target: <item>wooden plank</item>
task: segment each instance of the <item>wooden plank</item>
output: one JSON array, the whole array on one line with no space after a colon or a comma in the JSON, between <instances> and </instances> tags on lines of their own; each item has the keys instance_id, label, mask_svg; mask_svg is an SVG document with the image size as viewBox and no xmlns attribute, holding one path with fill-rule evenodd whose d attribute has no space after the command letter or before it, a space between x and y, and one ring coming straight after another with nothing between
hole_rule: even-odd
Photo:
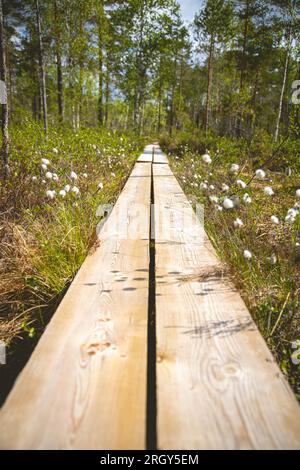
<instances>
[{"instance_id":1,"label":"wooden plank","mask_svg":"<svg viewBox=\"0 0 300 470\"><path fill-rule=\"evenodd\" d=\"M168 160L166 156L162 151L158 145L154 145L154 163L157 164L168 164Z\"/></svg>"},{"instance_id":2,"label":"wooden plank","mask_svg":"<svg viewBox=\"0 0 300 470\"><path fill-rule=\"evenodd\" d=\"M137 161L139 163L152 163L153 157L153 145L149 145L147 146L146 146L143 152L139 157Z\"/></svg>"},{"instance_id":3,"label":"wooden plank","mask_svg":"<svg viewBox=\"0 0 300 470\"><path fill-rule=\"evenodd\" d=\"M295 398L255 325L242 299L224 274L224 270L200 224L194 223L193 230L183 224L188 211L192 209L168 165L154 165L155 230L156 246L156 294L157 352L158 448L163 449L289 449L300 448L300 410Z\"/></svg>"},{"instance_id":4,"label":"wooden plank","mask_svg":"<svg viewBox=\"0 0 300 470\"><path fill-rule=\"evenodd\" d=\"M147 339L149 234L151 164L137 164L100 235L100 246L87 258L38 344L30 360L19 377L0 414L0 445L2 449L141 449L145 446ZM129 234L117 231L120 226L120 213ZM124 215L125 207L129 208Z\"/></svg>"},{"instance_id":5,"label":"wooden plank","mask_svg":"<svg viewBox=\"0 0 300 470\"><path fill-rule=\"evenodd\" d=\"M166 156L162 151L158 145L154 144L150 145L148 145L145 149L142 155L138 158L137 162L141 163L152 162L156 164L168 164L168 160ZM153 149L154 151L154 156L153 153Z\"/></svg>"}]
</instances>

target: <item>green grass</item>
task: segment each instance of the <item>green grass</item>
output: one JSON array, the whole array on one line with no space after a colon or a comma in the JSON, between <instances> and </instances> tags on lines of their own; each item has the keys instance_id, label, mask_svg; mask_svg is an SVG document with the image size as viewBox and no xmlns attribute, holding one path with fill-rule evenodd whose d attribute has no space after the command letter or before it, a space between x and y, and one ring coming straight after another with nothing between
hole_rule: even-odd
<instances>
[{"instance_id":1,"label":"green grass","mask_svg":"<svg viewBox=\"0 0 300 470\"><path fill-rule=\"evenodd\" d=\"M11 170L9 182L0 186L0 209L1 213L0 232L0 276L3 280L0 284L0 338L8 344L17 336L27 335L33 337L42 333L44 327L85 258L89 249L95 241L95 228L100 219L96 214L99 204L114 203L132 169L135 160L143 146L143 141L133 136L99 130L83 129L76 134L68 129L51 129L46 139L40 126L29 121L21 128L11 129ZM49 180L45 177L46 171L41 168L41 158L51 161L47 170L58 175L58 181ZM77 196L70 190L63 199L58 192L67 185L79 187L80 192ZM52 200L47 197L47 190L56 190L56 195ZM78 175L76 181L69 177L72 170ZM99 190L99 183L104 185Z\"/></svg>"},{"instance_id":2,"label":"green grass","mask_svg":"<svg viewBox=\"0 0 300 470\"><path fill-rule=\"evenodd\" d=\"M252 157L253 148L249 148L241 141L229 141L225 139L193 140L190 145L186 139L178 138L171 142L163 138L162 143L169 155L172 167L189 199L194 202L202 202L205 207L205 223L207 232L221 259L227 263L233 279L243 296L258 326L282 369L287 376L296 393L300 397L300 366L292 362L293 343L300 340L300 246L295 245L300 241L300 214L291 225L285 222L286 213L296 202L295 192L300 186L298 162L294 154L294 143L286 150L285 163L293 168L292 176L285 176L281 160L277 168L275 160L270 166L265 168L267 175L265 181L252 180L245 190L236 185L236 180L241 179L248 183L252 178L254 173L267 158L267 153L263 155L257 153ZM225 196L238 196L241 204L232 210L217 210L217 205L209 200L212 195L218 196L221 207ZM212 165L203 164L201 156L205 149L211 149ZM231 175L229 169L232 163L239 163L241 171L238 175ZM272 197L264 195L265 186L271 186L275 193ZM243 196L246 192L252 197L252 204L243 203ZM234 227L235 218L240 218L244 224L239 230ZM271 221L271 215L276 215L280 220L280 225L274 225ZM249 250L252 254L252 260L244 259L244 250ZM222 190L223 182L231 188L226 195ZM207 180L208 189L203 189L200 184Z\"/></svg>"}]
</instances>

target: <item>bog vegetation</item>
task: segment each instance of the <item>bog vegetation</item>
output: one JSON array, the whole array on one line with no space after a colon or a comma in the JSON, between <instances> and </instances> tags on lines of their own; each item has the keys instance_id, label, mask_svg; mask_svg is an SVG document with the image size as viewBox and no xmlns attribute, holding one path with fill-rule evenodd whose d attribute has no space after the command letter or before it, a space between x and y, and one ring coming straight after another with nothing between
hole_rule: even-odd
<instances>
[{"instance_id":1,"label":"bog vegetation","mask_svg":"<svg viewBox=\"0 0 300 470\"><path fill-rule=\"evenodd\" d=\"M197 135L193 141L188 135L188 141L183 134L175 139L161 138L161 144L168 153L173 170L192 204L201 202L205 208L205 216L206 230L221 259L225 261L232 279L242 294L256 322L284 372L288 375L296 393L300 391L299 359L300 313L299 291L300 285L300 200L299 181L300 159L295 159L290 173L285 174L284 167L278 172L278 161L284 161L286 155L291 152L289 161L292 162L293 151L298 156L300 149L300 141L294 149L285 148L266 164L270 149L265 156L263 150L257 155L257 146L261 142L254 142L250 148L241 139L237 142L224 138L200 139Z\"/></svg>"},{"instance_id":2,"label":"bog vegetation","mask_svg":"<svg viewBox=\"0 0 300 470\"><path fill-rule=\"evenodd\" d=\"M0 254L1 258L0 273L0 291L1 339L8 343L16 336L24 332L33 338L42 331L52 311L50 307L58 302L95 241L95 229L101 215L97 209L100 204L106 204L114 202L132 168L133 163L141 148L139 139L103 131L84 129L75 134L69 129L50 129L47 141L40 126L28 121L23 129L12 128L11 162L9 179L0 189L0 202L2 211L0 227Z\"/></svg>"},{"instance_id":3,"label":"bog vegetation","mask_svg":"<svg viewBox=\"0 0 300 470\"><path fill-rule=\"evenodd\" d=\"M94 241L94 227L100 219L95 215L98 204L115 201L144 143L159 138L171 161L173 168L192 202L203 201L206 207L206 224L208 233L242 293L259 327L295 390L299 394L300 286L300 208L299 153L300 120L299 0L202 0L192 23L185 22L177 0L0 0L0 79L6 84L7 98L1 87L2 117L2 159L0 193L0 337L9 346L17 338L37 339Z\"/></svg>"}]
</instances>

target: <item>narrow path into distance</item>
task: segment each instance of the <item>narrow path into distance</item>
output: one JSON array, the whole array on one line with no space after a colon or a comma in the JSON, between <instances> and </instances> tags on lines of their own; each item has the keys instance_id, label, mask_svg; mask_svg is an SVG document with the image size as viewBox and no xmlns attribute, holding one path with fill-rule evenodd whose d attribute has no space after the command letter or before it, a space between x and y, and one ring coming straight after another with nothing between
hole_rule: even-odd
<instances>
[{"instance_id":1,"label":"narrow path into distance","mask_svg":"<svg viewBox=\"0 0 300 470\"><path fill-rule=\"evenodd\" d=\"M99 234L99 243L85 261L0 412L0 448L8 449L143 449L147 447L164 449L300 449L300 407L256 327L241 297L224 273L225 271L192 208L169 167L167 158L157 146L147 146L137 162L114 208Z\"/></svg>"}]
</instances>

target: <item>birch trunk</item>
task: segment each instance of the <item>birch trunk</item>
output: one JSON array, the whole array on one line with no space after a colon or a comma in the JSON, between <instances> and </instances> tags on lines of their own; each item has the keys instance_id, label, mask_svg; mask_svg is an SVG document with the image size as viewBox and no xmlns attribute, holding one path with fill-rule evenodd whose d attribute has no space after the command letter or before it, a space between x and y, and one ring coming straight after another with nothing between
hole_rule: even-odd
<instances>
[{"instance_id":1,"label":"birch trunk","mask_svg":"<svg viewBox=\"0 0 300 470\"><path fill-rule=\"evenodd\" d=\"M46 84L45 66L44 61L44 54L42 36L41 18L39 0L35 0L36 12L37 31L38 37L38 47L40 80L41 97L43 114L44 129L46 136L48 132L48 124L47 107Z\"/></svg>"},{"instance_id":2,"label":"birch trunk","mask_svg":"<svg viewBox=\"0 0 300 470\"><path fill-rule=\"evenodd\" d=\"M103 32L104 26L104 9L103 0L99 0L98 26L98 65L99 69L98 90L98 122L101 127L103 124L103 67L103 56L104 30Z\"/></svg>"},{"instance_id":3,"label":"birch trunk","mask_svg":"<svg viewBox=\"0 0 300 470\"><path fill-rule=\"evenodd\" d=\"M288 47L286 53L286 57L285 61L283 78L280 96L279 104L278 113L275 131L274 138L275 142L279 141L278 140L280 127L280 123L282 114L283 102L286 85L287 79L289 60L290 54L291 34L290 32L289 34Z\"/></svg>"},{"instance_id":4,"label":"birch trunk","mask_svg":"<svg viewBox=\"0 0 300 470\"><path fill-rule=\"evenodd\" d=\"M210 110L211 96L212 87L213 69L213 64L214 42L214 36L212 36L210 42L209 54L208 67L207 91L206 103L205 112L205 117L204 126L206 134L208 133L209 127Z\"/></svg>"},{"instance_id":5,"label":"birch trunk","mask_svg":"<svg viewBox=\"0 0 300 470\"><path fill-rule=\"evenodd\" d=\"M56 39L56 57L57 79L57 99L58 113L60 121L63 122L64 118L64 107L63 84L62 60L61 53L61 40L60 27L61 26L57 26ZM54 0L54 9L55 21L57 25L59 25L59 21L60 21L58 9L57 0Z\"/></svg>"},{"instance_id":6,"label":"birch trunk","mask_svg":"<svg viewBox=\"0 0 300 470\"><path fill-rule=\"evenodd\" d=\"M0 0L0 76L3 83L2 93L7 96L2 96L2 122L1 126L3 143L2 144L2 158L3 170L4 178L7 178L9 171L9 132L8 128L9 114L8 104L7 93L5 88L7 83L6 51L5 42L4 31L3 8L3 4L2 0Z\"/></svg>"}]
</instances>

